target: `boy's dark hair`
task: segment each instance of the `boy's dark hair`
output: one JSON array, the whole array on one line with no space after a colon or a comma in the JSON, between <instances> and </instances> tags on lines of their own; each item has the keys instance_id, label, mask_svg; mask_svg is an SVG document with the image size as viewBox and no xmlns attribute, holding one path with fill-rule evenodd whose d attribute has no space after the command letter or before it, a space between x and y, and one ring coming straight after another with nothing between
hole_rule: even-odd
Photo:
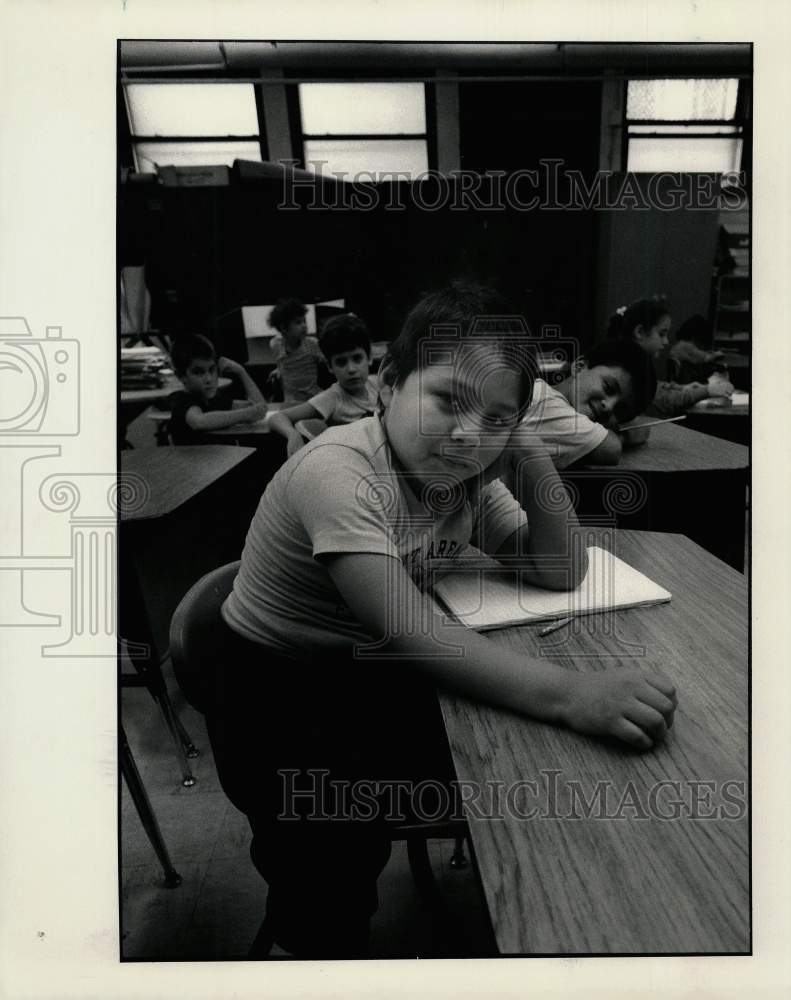
<instances>
[{"instance_id":1,"label":"boy's dark hair","mask_svg":"<svg viewBox=\"0 0 791 1000\"><path fill-rule=\"evenodd\" d=\"M712 343L712 331L711 326L702 314L695 314L684 321L675 333L675 341L692 341L697 347L706 348Z\"/></svg>"},{"instance_id":2,"label":"boy's dark hair","mask_svg":"<svg viewBox=\"0 0 791 1000\"><path fill-rule=\"evenodd\" d=\"M650 298L641 299L634 302L627 307L622 307L613 314L609 321L607 332L607 336L627 340L633 339L635 329L640 325L647 332L659 323L662 318L670 313L665 296L656 295Z\"/></svg>"},{"instance_id":3,"label":"boy's dark hair","mask_svg":"<svg viewBox=\"0 0 791 1000\"><path fill-rule=\"evenodd\" d=\"M620 403L619 419L625 420L644 412L656 394L657 381L653 360L641 347L632 341L607 338L595 344L582 355L589 369L598 366L622 367L631 378L632 386L631 399Z\"/></svg>"},{"instance_id":4,"label":"boy's dark hair","mask_svg":"<svg viewBox=\"0 0 791 1000\"><path fill-rule=\"evenodd\" d=\"M364 321L353 313L346 313L330 318L324 326L319 341L319 345L324 356L329 364L335 355L351 351L359 347L363 349L370 358L371 346L368 328Z\"/></svg>"},{"instance_id":5,"label":"boy's dark hair","mask_svg":"<svg viewBox=\"0 0 791 1000\"><path fill-rule=\"evenodd\" d=\"M399 336L389 345L388 353L382 364L381 372L384 382L394 387L401 385L412 372L420 368L427 350L435 341L438 346L468 341L470 347L483 346L506 361L520 373L522 409L526 408L531 401L536 371L535 349L525 320L513 312L499 293L491 288L470 282L454 281L448 287L424 296L406 317Z\"/></svg>"},{"instance_id":6,"label":"boy's dark hair","mask_svg":"<svg viewBox=\"0 0 791 1000\"><path fill-rule=\"evenodd\" d=\"M197 334L188 334L177 337L174 341L170 351L170 357L173 368L177 375L182 375L194 360L216 360L216 352L212 343L207 337Z\"/></svg>"},{"instance_id":7,"label":"boy's dark hair","mask_svg":"<svg viewBox=\"0 0 791 1000\"><path fill-rule=\"evenodd\" d=\"M291 322L296 319L300 319L306 315L307 309L305 305L299 300L295 298L280 299L273 308L270 314L269 320L269 324L283 334Z\"/></svg>"}]
</instances>

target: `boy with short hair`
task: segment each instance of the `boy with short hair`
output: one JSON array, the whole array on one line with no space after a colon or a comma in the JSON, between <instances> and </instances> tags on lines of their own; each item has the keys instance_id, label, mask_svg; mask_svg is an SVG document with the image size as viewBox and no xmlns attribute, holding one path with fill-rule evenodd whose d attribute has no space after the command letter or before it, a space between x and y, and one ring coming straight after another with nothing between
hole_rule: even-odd
<instances>
[{"instance_id":1,"label":"boy with short hair","mask_svg":"<svg viewBox=\"0 0 791 1000\"><path fill-rule=\"evenodd\" d=\"M224 357L217 359L213 344L203 335L188 335L177 338L170 352L171 363L184 388L170 396L171 417L169 424L171 437L176 445L207 443L207 432L226 428L238 423L252 423L262 419L267 411L267 405L259 389L241 364ZM220 389L218 380L220 375L233 377L245 392L245 398L238 398L238 391L232 386Z\"/></svg>"},{"instance_id":2,"label":"boy with short hair","mask_svg":"<svg viewBox=\"0 0 791 1000\"><path fill-rule=\"evenodd\" d=\"M283 390L283 398L286 403L305 402L321 391L318 382L319 350L316 338L307 335L306 308L302 302L294 298L279 300L269 316L269 324L279 332L271 338L270 345L273 357L277 363Z\"/></svg>"},{"instance_id":3,"label":"boy with short hair","mask_svg":"<svg viewBox=\"0 0 791 1000\"><path fill-rule=\"evenodd\" d=\"M314 396L309 401L272 413L269 426L286 438L289 457L306 443L295 425L298 421L311 419L322 420L329 426L346 424L362 418L371 416L376 412L378 400L378 384L376 378L369 374L371 355L370 337L365 322L351 312L330 319L324 328L319 345L332 373L338 381Z\"/></svg>"},{"instance_id":4,"label":"boy with short hair","mask_svg":"<svg viewBox=\"0 0 791 1000\"><path fill-rule=\"evenodd\" d=\"M617 427L647 409L656 391L656 378L650 358L637 345L624 341L606 340L594 346L573 364L572 373L557 386L551 387L541 379L536 379L533 395L524 423L534 429L549 451L556 468L561 469L583 458L593 464L618 464L624 445L639 444L647 438L648 432L636 429L622 433Z\"/></svg>"}]
</instances>

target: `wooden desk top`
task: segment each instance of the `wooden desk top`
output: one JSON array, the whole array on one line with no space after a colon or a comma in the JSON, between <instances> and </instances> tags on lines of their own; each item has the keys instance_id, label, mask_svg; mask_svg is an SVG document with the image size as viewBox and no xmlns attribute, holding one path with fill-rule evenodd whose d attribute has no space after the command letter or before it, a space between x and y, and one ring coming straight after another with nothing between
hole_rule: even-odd
<instances>
[{"instance_id":1,"label":"wooden desk top","mask_svg":"<svg viewBox=\"0 0 791 1000\"><path fill-rule=\"evenodd\" d=\"M665 744L645 754L443 693L441 702L458 778L484 786L480 809L485 808L487 782L503 782L506 790L528 780L538 784L514 799L517 810L538 809L535 818L520 818L507 808L497 820L470 813L471 833L498 946L502 954L744 952L749 948L748 774L747 610L745 578L683 536L642 532L618 532L617 554L673 593L669 605L617 612L612 635L603 616L584 618L573 634L567 628L540 639L535 628L524 627L488 633L489 639L536 656L541 649L552 660L573 669L592 670L643 664L661 669L676 683L679 699L674 725ZM587 819L580 791L593 806ZM575 805L571 782L579 782ZM554 807L549 789L558 788Z\"/></svg>"},{"instance_id":2,"label":"wooden desk top","mask_svg":"<svg viewBox=\"0 0 791 1000\"><path fill-rule=\"evenodd\" d=\"M122 523L156 518L171 512L211 485L255 452L252 448L222 445L199 445L128 450L121 452L121 475L132 473L141 478L149 492L141 506L137 505L137 494L124 511L123 490L121 490L120 515Z\"/></svg>"},{"instance_id":3,"label":"wooden desk top","mask_svg":"<svg viewBox=\"0 0 791 1000\"><path fill-rule=\"evenodd\" d=\"M684 426L683 422L678 424L663 424L652 427L649 439L645 444L634 448L625 449L617 466L590 466L594 468L609 471L616 475L618 470L628 470L638 472L675 472L747 469L749 462L749 451L747 447L705 434Z\"/></svg>"}]
</instances>

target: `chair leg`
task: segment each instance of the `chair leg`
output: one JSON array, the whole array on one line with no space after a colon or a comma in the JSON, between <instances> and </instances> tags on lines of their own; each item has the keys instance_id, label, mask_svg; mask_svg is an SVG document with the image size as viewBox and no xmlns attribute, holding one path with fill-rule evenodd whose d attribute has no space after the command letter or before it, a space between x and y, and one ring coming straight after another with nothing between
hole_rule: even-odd
<instances>
[{"instance_id":1,"label":"chair leg","mask_svg":"<svg viewBox=\"0 0 791 1000\"><path fill-rule=\"evenodd\" d=\"M148 838L163 869L165 888L177 888L183 880L173 866L158 823L122 727L120 751L122 773Z\"/></svg>"},{"instance_id":2,"label":"chair leg","mask_svg":"<svg viewBox=\"0 0 791 1000\"><path fill-rule=\"evenodd\" d=\"M182 786L191 788L196 782L187 757L197 755L197 750L191 743L190 739L174 710L166 690L159 690L150 692L161 710L167 726L173 740L182 771Z\"/></svg>"},{"instance_id":3,"label":"chair leg","mask_svg":"<svg viewBox=\"0 0 791 1000\"><path fill-rule=\"evenodd\" d=\"M442 908L441 894L437 885L429 858L427 841L425 837L419 835L406 837L407 852L410 868L418 893L425 902L434 909Z\"/></svg>"},{"instance_id":4,"label":"chair leg","mask_svg":"<svg viewBox=\"0 0 791 1000\"><path fill-rule=\"evenodd\" d=\"M468 862L465 855L464 846L465 836L457 836L454 840L454 849L450 859L450 867L455 870L462 870L468 866Z\"/></svg>"}]
</instances>

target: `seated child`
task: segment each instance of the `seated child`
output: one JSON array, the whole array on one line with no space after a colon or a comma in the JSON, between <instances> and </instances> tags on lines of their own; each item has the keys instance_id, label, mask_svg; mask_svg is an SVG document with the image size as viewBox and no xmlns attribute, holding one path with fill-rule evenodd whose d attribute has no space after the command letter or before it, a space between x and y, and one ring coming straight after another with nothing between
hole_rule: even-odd
<instances>
[{"instance_id":1,"label":"seated child","mask_svg":"<svg viewBox=\"0 0 791 1000\"><path fill-rule=\"evenodd\" d=\"M636 343L651 357L658 366L662 364L663 354L668 345L668 334L671 327L671 318L664 298L655 295L652 299L641 299L626 307L622 307L611 317L608 328L608 336ZM729 397L735 389L727 379L715 378L706 384L694 382L686 386L663 378L658 374L659 379L655 396L645 413L650 417L667 418L683 414L699 401L712 397Z\"/></svg>"},{"instance_id":2,"label":"seated child","mask_svg":"<svg viewBox=\"0 0 791 1000\"><path fill-rule=\"evenodd\" d=\"M697 314L684 321L676 332L674 344L670 347L669 358L674 366L674 379L681 385L694 382L705 383L716 370L723 371L726 366L716 364L723 361L724 355L722 351L711 350L707 349L711 342L711 327L702 315Z\"/></svg>"},{"instance_id":3,"label":"seated child","mask_svg":"<svg viewBox=\"0 0 791 1000\"><path fill-rule=\"evenodd\" d=\"M262 419L267 411L267 405L259 389L241 364L224 357L217 359L213 344L203 335L187 335L176 338L170 354L172 365L184 388L170 396L171 417L169 422L170 434L175 445L206 443L206 432L224 428L239 423L251 423ZM239 391L232 385L226 388L218 388L218 375L231 376L245 394L245 399L237 398Z\"/></svg>"},{"instance_id":4,"label":"seated child","mask_svg":"<svg viewBox=\"0 0 791 1000\"><path fill-rule=\"evenodd\" d=\"M371 416L376 412L378 401L378 380L369 374L371 355L370 339L365 322L350 312L333 318L324 327L319 345L332 373L338 381L313 397L309 401L272 413L269 426L286 438L289 457L306 443L294 425L300 420L321 419L329 426L350 423L361 418Z\"/></svg>"},{"instance_id":5,"label":"seated child","mask_svg":"<svg viewBox=\"0 0 791 1000\"><path fill-rule=\"evenodd\" d=\"M268 883L266 927L281 949L304 958L354 958L366 955L370 917L377 907L376 880L390 853L386 819L402 813L393 807L419 780L448 780L453 772L435 694L436 685L583 733L613 736L638 749L650 749L671 724L676 702L674 684L652 666L602 671L576 671L517 651L449 620L428 593L437 568L446 567L471 543L512 566L516 558L524 578L548 589L571 589L583 578L588 564L572 505L542 503L548 480L563 494L550 458L520 422L534 385L529 341L515 334L499 296L479 286L458 284L423 299L409 315L382 368L379 413L326 431L290 458L269 483L250 526L233 590L223 606L225 657L217 672L217 694L207 719L222 787L252 825L251 859Z\"/></svg>"},{"instance_id":6,"label":"seated child","mask_svg":"<svg viewBox=\"0 0 791 1000\"><path fill-rule=\"evenodd\" d=\"M283 391L284 403L306 402L320 391L318 380L319 350L316 338L307 335L306 308L298 299L279 300L271 312L268 323L279 332L270 341L273 358L277 363Z\"/></svg>"},{"instance_id":7,"label":"seated child","mask_svg":"<svg viewBox=\"0 0 791 1000\"><path fill-rule=\"evenodd\" d=\"M561 469L582 459L591 464L618 464L623 446L641 443L649 432L636 429L620 433L618 426L644 411L655 394L656 379L650 359L634 344L606 339L588 350L585 357L577 360L570 375L558 385L551 387L541 379L536 379L531 403L523 423L537 433L550 454L556 468Z\"/></svg>"}]
</instances>

